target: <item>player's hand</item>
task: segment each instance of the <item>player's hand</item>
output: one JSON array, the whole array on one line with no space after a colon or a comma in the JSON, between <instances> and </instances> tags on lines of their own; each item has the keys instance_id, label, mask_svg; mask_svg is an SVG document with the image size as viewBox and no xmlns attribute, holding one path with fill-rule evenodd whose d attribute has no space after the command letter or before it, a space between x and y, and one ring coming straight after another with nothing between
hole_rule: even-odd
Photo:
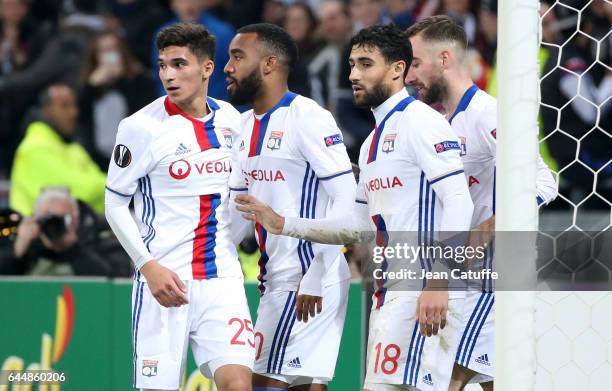
<instances>
[{"instance_id":1,"label":"player's hand","mask_svg":"<svg viewBox=\"0 0 612 391\"><path fill-rule=\"evenodd\" d=\"M469 236L468 241L468 245L473 248L480 246L488 246L492 240L494 236L495 232L495 215L471 230Z\"/></svg>"},{"instance_id":2,"label":"player's hand","mask_svg":"<svg viewBox=\"0 0 612 391\"><path fill-rule=\"evenodd\" d=\"M242 212L245 219L258 223L264 227L266 231L272 234L281 234L284 224L284 217L277 214L274 210L251 195L247 195L241 194L242 195L237 195L235 201L237 205L237 209Z\"/></svg>"},{"instance_id":3,"label":"player's hand","mask_svg":"<svg viewBox=\"0 0 612 391\"><path fill-rule=\"evenodd\" d=\"M159 303L161 305L165 307L178 307L188 303L186 294L187 290L183 282L176 273L161 265L155 260L150 260L141 267L140 271L145 277L150 290L152 294Z\"/></svg>"},{"instance_id":4,"label":"player's hand","mask_svg":"<svg viewBox=\"0 0 612 391\"><path fill-rule=\"evenodd\" d=\"M314 318L316 313L321 313L322 309L322 297L318 296L314 296L303 294L298 294L296 301L296 312L297 320L307 322L309 317Z\"/></svg>"},{"instance_id":5,"label":"player's hand","mask_svg":"<svg viewBox=\"0 0 612 391\"><path fill-rule=\"evenodd\" d=\"M444 328L447 320L448 302L448 291L444 289L433 289L425 288L417 301L416 317L420 327L420 334L429 337L433 335L437 335L439 330Z\"/></svg>"},{"instance_id":6,"label":"player's hand","mask_svg":"<svg viewBox=\"0 0 612 391\"><path fill-rule=\"evenodd\" d=\"M40 233L40 227L35 218L33 217L25 217L18 226L17 233L17 237L15 241L13 249L15 257L20 258L26 253L30 245L35 239L39 237Z\"/></svg>"}]
</instances>

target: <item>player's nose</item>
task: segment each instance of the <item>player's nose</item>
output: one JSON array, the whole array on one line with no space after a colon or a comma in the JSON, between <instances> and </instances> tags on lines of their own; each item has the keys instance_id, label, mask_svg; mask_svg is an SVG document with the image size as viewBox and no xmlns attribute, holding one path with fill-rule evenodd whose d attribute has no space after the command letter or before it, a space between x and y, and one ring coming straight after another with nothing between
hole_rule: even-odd
<instances>
[{"instance_id":1,"label":"player's nose","mask_svg":"<svg viewBox=\"0 0 612 391\"><path fill-rule=\"evenodd\" d=\"M404 81L406 85L407 84L412 85L416 80L416 76L414 72L413 67L411 67L409 68Z\"/></svg>"}]
</instances>

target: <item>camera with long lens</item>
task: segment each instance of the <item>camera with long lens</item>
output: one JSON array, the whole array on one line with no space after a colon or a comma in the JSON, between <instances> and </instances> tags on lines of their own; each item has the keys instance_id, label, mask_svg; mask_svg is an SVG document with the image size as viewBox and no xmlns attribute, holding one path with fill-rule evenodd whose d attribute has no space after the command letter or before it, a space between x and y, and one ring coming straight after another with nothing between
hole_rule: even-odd
<instances>
[{"instance_id":1,"label":"camera with long lens","mask_svg":"<svg viewBox=\"0 0 612 391\"><path fill-rule=\"evenodd\" d=\"M51 241L58 241L66 234L69 223L69 215L62 216L54 215L49 215L38 218L37 221L40 226L41 232Z\"/></svg>"}]
</instances>

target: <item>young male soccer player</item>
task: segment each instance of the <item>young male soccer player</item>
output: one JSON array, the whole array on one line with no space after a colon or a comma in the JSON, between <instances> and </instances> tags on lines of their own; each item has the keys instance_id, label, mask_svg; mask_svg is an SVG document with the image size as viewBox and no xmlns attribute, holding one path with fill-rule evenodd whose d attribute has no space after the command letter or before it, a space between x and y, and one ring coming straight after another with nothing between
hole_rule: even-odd
<instances>
[{"instance_id":1,"label":"young male soccer player","mask_svg":"<svg viewBox=\"0 0 612 391\"><path fill-rule=\"evenodd\" d=\"M406 34L394 26L373 26L362 30L352 38L349 61L351 68L350 79L356 104L372 108L377 125L362 146L359 160L360 174L356 203L346 208L339 218L311 220L280 216L263 203L250 196L237 196L239 209L272 232L330 243L355 240L363 230L375 230L380 237L388 237L398 232L416 232L430 238L438 232L460 232L469 230L473 207L463 172L458 141L448 123L439 113L408 95L403 82L412 59L412 52ZM423 390L444 390L448 387L456 346L462 308L461 292L449 294L448 289L434 289L444 286L444 281L430 281L423 291L421 278L405 283L406 290L388 289L394 285L384 285L376 291L370 320L366 381L364 387L368 390L406 389L410 386Z\"/></svg>"},{"instance_id":2,"label":"young male soccer player","mask_svg":"<svg viewBox=\"0 0 612 391\"><path fill-rule=\"evenodd\" d=\"M285 30L270 24L255 24L242 27L230 44L230 58L225 68L230 99L235 104L251 104L253 109L243 113L241 138L230 182L231 194L251 194L290 216L309 218L323 217L343 203L352 202L356 185L341 134L331 114L312 100L289 91L287 85L288 72L296 60L297 47ZM259 223L255 228L261 254L259 281L262 294L255 329L258 341L253 381L256 390L301 389L324 390L333 376L346 312L349 271L340 246L322 245L269 233ZM315 316L315 306L320 313Z\"/></svg>"},{"instance_id":3,"label":"young male soccer player","mask_svg":"<svg viewBox=\"0 0 612 391\"><path fill-rule=\"evenodd\" d=\"M207 377L213 378L219 390L251 390L251 372L254 356L254 337L243 285L242 273L229 230L228 189L233 140L238 136L240 114L228 103L207 97L208 81L213 70L214 38L200 24L180 23L161 30L156 39L159 55L159 76L168 95L158 99L121 122L107 180L106 215L113 230L136 265L133 298L132 331L134 355L134 386L141 389L178 390L185 366L189 341L200 371ZM128 206L133 197L137 222L132 219Z\"/></svg>"},{"instance_id":4,"label":"young male soccer player","mask_svg":"<svg viewBox=\"0 0 612 391\"><path fill-rule=\"evenodd\" d=\"M475 231L493 232L495 219L495 172L497 113L496 99L474 85L467 69L466 59L467 39L464 29L446 16L431 16L413 25L407 31L413 50L414 57L406 81L417 89L421 100L427 104L441 103L447 115L448 120L460 141L461 153L470 192L474 205L474 213L471 225ZM481 290L472 290L467 293L463 327L451 384L451 390L461 390L469 382L480 382L485 390L492 390L495 359L494 342L494 294L491 280L483 280ZM548 168L539 157L537 176L537 202L541 205L553 200L557 193L557 186ZM492 269L493 257L491 252L479 267Z\"/></svg>"}]
</instances>

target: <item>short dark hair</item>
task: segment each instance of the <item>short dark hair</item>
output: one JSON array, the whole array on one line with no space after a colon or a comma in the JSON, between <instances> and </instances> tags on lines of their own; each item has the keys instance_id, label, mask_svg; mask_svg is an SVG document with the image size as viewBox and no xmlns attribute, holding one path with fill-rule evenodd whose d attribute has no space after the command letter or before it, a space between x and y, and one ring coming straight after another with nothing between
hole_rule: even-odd
<instances>
[{"instance_id":1,"label":"short dark hair","mask_svg":"<svg viewBox=\"0 0 612 391\"><path fill-rule=\"evenodd\" d=\"M467 35L464 29L449 17L445 15L434 15L426 18L416 23L407 29L406 32L409 38L413 37L420 34L425 41L445 42L448 41L456 42L462 49L466 49L468 45Z\"/></svg>"},{"instance_id":2,"label":"short dark hair","mask_svg":"<svg viewBox=\"0 0 612 391\"><path fill-rule=\"evenodd\" d=\"M382 54L386 62L390 63L398 61L406 61L406 66L405 73L407 72L411 64L413 56L410 42L406 34L401 29L394 25L374 25L361 30L351 38L350 47L366 47L378 49Z\"/></svg>"},{"instance_id":3,"label":"short dark hair","mask_svg":"<svg viewBox=\"0 0 612 391\"><path fill-rule=\"evenodd\" d=\"M214 61L215 49L215 36L206 29L202 25L190 22L180 22L166 27L159 31L156 37L156 44L158 52L170 46L187 47L200 61L206 58Z\"/></svg>"},{"instance_id":4,"label":"short dark hair","mask_svg":"<svg viewBox=\"0 0 612 391\"><path fill-rule=\"evenodd\" d=\"M289 69L293 67L297 61L298 57L298 50L295 42L287 32L282 27L267 23L258 23L256 24L251 24L238 29L237 33L242 34L253 33L257 34L257 39L262 43L265 48L285 62L288 68Z\"/></svg>"}]
</instances>

